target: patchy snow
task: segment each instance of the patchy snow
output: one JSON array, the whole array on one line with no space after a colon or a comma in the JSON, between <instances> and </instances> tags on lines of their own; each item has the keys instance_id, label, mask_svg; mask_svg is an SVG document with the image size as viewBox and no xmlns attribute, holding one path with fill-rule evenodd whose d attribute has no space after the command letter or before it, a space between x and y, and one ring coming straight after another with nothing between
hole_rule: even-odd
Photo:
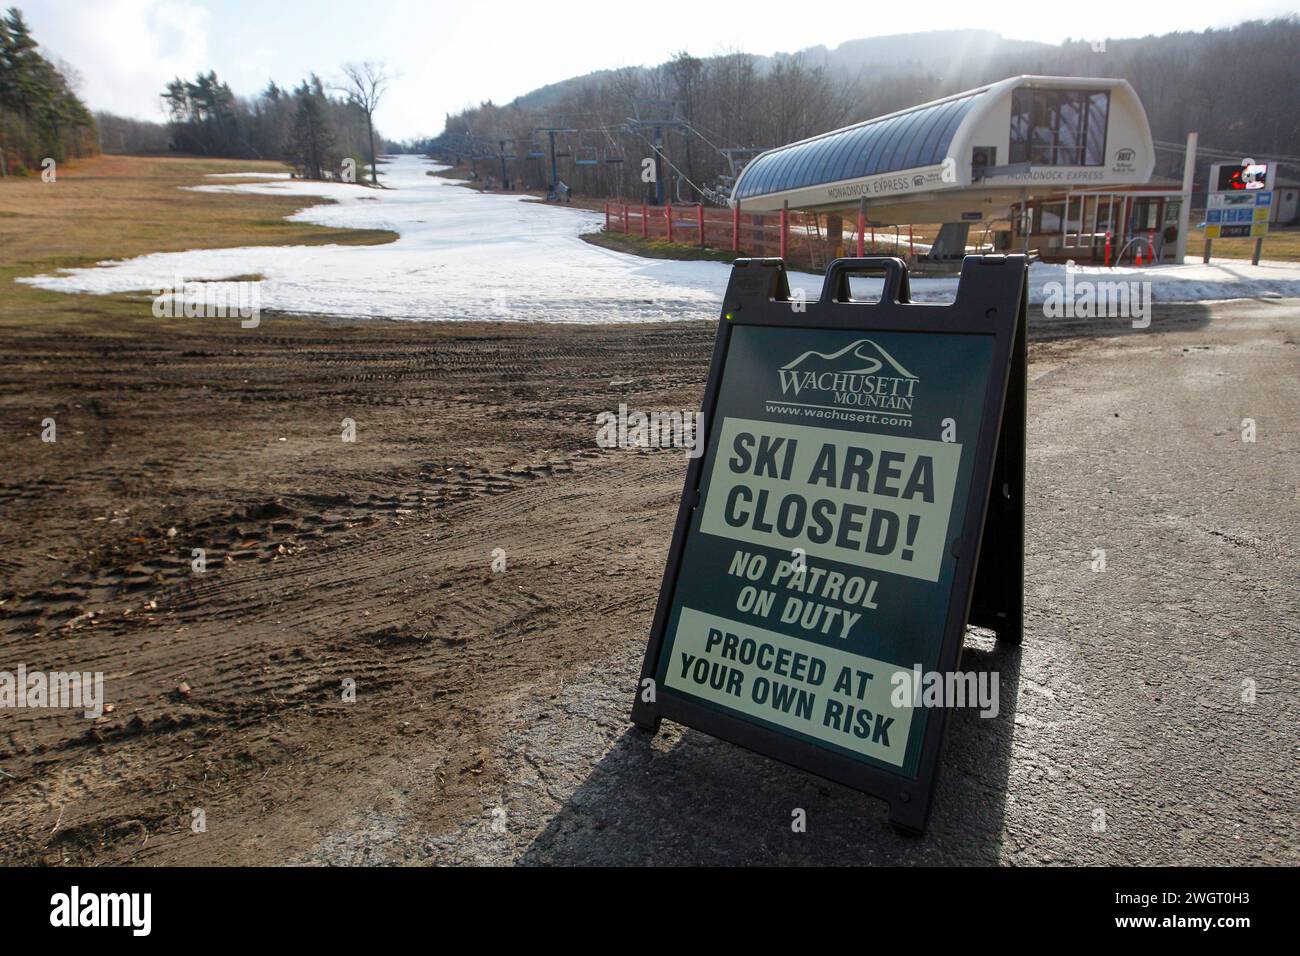
<instances>
[{"instance_id":1,"label":"patchy snow","mask_svg":"<svg viewBox=\"0 0 1300 956\"><path fill-rule=\"evenodd\" d=\"M157 289L177 281L208 281L253 274L265 276L260 289L263 310L423 320L481 319L596 323L717 318L730 267L724 263L648 259L607 250L582 241L579 234L601 227L600 214L526 201L521 196L478 193L427 173L441 168L419 157L400 156L381 166L383 189L240 174L219 174L216 178L260 180L189 187L203 191L327 197L336 201L300 210L290 219L337 227L388 229L400 234L396 242L375 246L332 245L234 248L157 254L16 280L54 291L105 294ZM1076 267L1073 280L1152 282L1151 297L1158 302L1300 295L1300 264L1217 260L1148 270ZM912 279L911 290L916 301L951 301L958 281L954 278ZM1043 302L1045 282L1065 282L1065 266L1036 264L1030 268L1031 302ZM794 272L790 282L812 296L820 291L822 278ZM879 280L855 283L855 295L879 291Z\"/></svg>"}]
</instances>

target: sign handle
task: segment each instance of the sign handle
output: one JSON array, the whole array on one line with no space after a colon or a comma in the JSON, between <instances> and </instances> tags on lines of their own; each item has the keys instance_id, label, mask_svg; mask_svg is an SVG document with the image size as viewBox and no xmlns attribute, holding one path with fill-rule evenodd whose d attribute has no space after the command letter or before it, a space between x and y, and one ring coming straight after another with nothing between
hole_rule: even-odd
<instances>
[{"instance_id":1,"label":"sign handle","mask_svg":"<svg viewBox=\"0 0 1300 956\"><path fill-rule=\"evenodd\" d=\"M833 261L827 270L820 301L824 304L835 302L841 303L853 301L849 280L852 275L884 270L885 277L879 304L906 303L910 301L910 288L906 263L901 258L886 256L867 256L851 258L843 258Z\"/></svg>"}]
</instances>

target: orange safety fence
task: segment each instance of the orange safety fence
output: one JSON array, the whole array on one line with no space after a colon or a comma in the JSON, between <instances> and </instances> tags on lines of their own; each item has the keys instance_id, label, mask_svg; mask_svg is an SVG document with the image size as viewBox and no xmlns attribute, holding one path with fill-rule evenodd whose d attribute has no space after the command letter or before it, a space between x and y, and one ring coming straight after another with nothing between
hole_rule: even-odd
<instances>
[{"instance_id":1,"label":"orange safety fence","mask_svg":"<svg viewBox=\"0 0 1300 956\"><path fill-rule=\"evenodd\" d=\"M656 206L618 202L604 203L605 231L690 246L734 252L737 256L781 257L793 265L819 270L836 257L866 254L915 255L909 230L862 225L860 237L858 224L847 218L840 220L838 231L831 215L783 211L755 213L691 204Z\"/></svg>"}]
</instances>

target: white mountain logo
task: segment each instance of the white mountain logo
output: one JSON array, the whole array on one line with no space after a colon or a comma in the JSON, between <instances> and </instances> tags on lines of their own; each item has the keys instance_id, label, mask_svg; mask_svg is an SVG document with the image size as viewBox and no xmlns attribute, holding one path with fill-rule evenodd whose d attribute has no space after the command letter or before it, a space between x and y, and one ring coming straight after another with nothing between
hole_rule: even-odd
<instances>
[{"instance_id":1,"label":"white mountain logo","mask_svg":"<svg viewBox=\"0 0 1300 956\"><path fill-rule=\"evenodd\" d=\"M917 378L880 345L864 337L828 354L814 350L808 350L778 369L783 393L797 395L806 388L815 390L843 392L871 392L886 391L880 387L889 382L888 391L894 394L904 393L910 396ZM907 388L901 389L895 383L905 383ZM886 374L878 376L883 369Z\"/></svg>"}]
</instances>

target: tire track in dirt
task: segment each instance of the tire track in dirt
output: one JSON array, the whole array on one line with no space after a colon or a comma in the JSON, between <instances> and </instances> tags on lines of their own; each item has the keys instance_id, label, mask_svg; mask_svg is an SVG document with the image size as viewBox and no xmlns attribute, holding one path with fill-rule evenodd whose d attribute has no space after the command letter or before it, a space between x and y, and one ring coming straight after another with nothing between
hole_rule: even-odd
<instances>
[{"instance_id":1,"label":"tire track in dirt","mask_svg":"<svg viewBox=\"0 0 1300 956\"><path fill-rule=\"evenodd\" d=\"M604 452L594 447L595 413L619 406L693 409L713 335L709 326L616 330L414 326L398 323L332 324L271 320L255 335L188 327L147 334L78 329L56 337L21 331L0 367L0 446L16 467L0 481L0 505L19 519L0 533L0 667L103 670L110 711L94 721L63 711L8 711L0 720L0 830L6 860L83 862L272 862L317 840L322 827L386 795L413 761L426 769L435 795L421 811L429 826L456 819L494 775L492 702L518 688L558 680L574 664L605 652L610 635L643 628L667 542L655 512L674 507L686 461L680 452ZM59 421L59 443L41 445L38 423L47 413ZM357 444L338 441L342 417L357 419ZM205 810L208 833L191 833L191 811ZM206 549L207 572L193 573L191 548ZM506 549L506 571L490 571L493 547ZM342 701L343 679L355 680L356 702ZM628 580L646 582L629 597Z\"/></svg>"}]
</instances>

